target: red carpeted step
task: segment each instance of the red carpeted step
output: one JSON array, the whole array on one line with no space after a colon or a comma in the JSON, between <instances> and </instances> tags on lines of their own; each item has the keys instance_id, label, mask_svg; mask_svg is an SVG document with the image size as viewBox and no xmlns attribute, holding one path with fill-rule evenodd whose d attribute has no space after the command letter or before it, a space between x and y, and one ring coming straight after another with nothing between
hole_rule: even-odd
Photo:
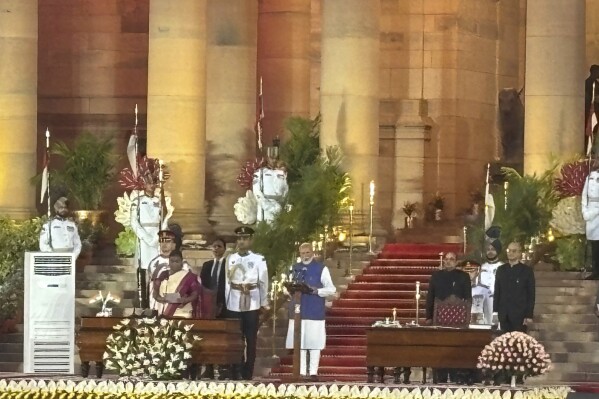
<instances>
[{"instance_id":1,"label":"red carpeted step","mask_svg":"<svg viewBox=\"0 0 599 399\"><path fill-rule=\"evenodd\" d=\"M320 352L322 357L331 356L366 356L366 346L352 346L346 345L348 346L328 346Z\"/></svg>"},{"instance_id":2,"label":"red carpeted step","mask_svg":"<svg viewBox=\"0 0 599 399\"><path fill-rule=\"evenodd\" d=\"M356 299L382 299L405 300L409 300L414 304L415 290L368 290L350 289L341 293L341 298Z\"/></svg>"},{"instance_id":3,"label":"red carpeted step","mask_svg":"<svg viewBox=\"0 0 599 399\"><path fill-rule=\"evenodd\" d=\"M366 359L365 355L363 356L348 356L326 357L321 357L319 367L366 367ZM291 366L293 363L293 358L288 356L281 359L281 366Z\"/></svg>"},{"instance_id":4,"label":"red carpeted step","mask_svg":"<svg viewBox=\"0 0 599 399\"><path fill-rule=\"evenodd\" d=\"M366 328L370 328L370 325L341 326L336 325L332 325L326 327L327 334L333 336L365 336Z\"/></svg>"},{"instance_id":5,"label":"red carpeted step","mask_svg":"<svg viewBox=\"0 0 599 399\"><path fill-rule=\"evenodd\" d=\"M424 259L420 260L398 259L376 259L371 261L370 265L375 266L393 266L416 267L426 267L439 268L439 259L433 260Z\"/></svg>"},{"instance_id":6,"label":"red carpeted step","mask_svg":"<svg viewBox=\"0 0 599 399\"><path fill-rule=\"evenodd\" d=\"M362 368L361 366L355 367L347 367L329 366L319 367L318 373L319 377L322 376L343 374L344 375L362 375L366 378L366 367L365 364ZM292 374L293 369L291 365L285 365L283 366L275 367L271 370L273 374Z\"/></svg>"},{"instance_id":7,"label":"red carpeted step","mask_svg":"<svg viewBox=\"0 0 599 399\"><path fill-rule=\"evenodd\" d=\"M414 253L406 252L382 252L377 255L376 259L397 259L428 260L434 260L439 261L440 256L440 252L426 253L419 252Z\"/></svg>"},{"instance_id":8,"label":"red carpeted step","mask_svg":"<svg viewBox=\"0 0 599 399\"><path fill-rule=\"evenodd\" d=\"M410 283L415 284L416 281L424 282L428 282L430 278L430 274L428 275L390 275L368 274L356 276L355 281L360 282L371 282L404 283Z\"/></svg>"},{"instance_id":9,"label":"red carpeted step","mask_svg":"<svg viewBox=\"0 0 599 399\"><path fill-rule=\"evenodd\" d=\"M382 252L385 253L399 253L403 252L410 253L419 253L450 252L461 252L463 249L463 245L458 243L441 243L437 244L419 243L391 243L385 245Z\"/></svg>"},{"instance_id":10,"label":"red carpeted step","mask_svg":"<svg viewBox=\"0 0 599 399\"><path fill-rule=\"evenodd\" d=\"M401 306L408 307L414 305L415 308L415 303L412 301L401 300L387 299L357 299L341 298L333 301L333 306L331 307L350 308L375 309L380 308L386 308L390 309L395 308L401 309Z\"/></svg>"},{"instance_id":11,"label":"red carpeted step","mask_svg":"<svg viewBox=\"0 0 599 399\"><path fill-rule=\"evenodd\" d=\"M382 320L386 317L392 317L392 307L385 308L332 308L327 311L326 320L328 326L329 320L337 320L329 318L344 317L352 317L359 321L363 318L369 318L367 319L376 318L373 322L377 320ZM397 309L397 318L412 318L415 314L415 309ZM419 311L424 313L424 304L421 304Z\"/></svg>"},{"instance_id":12,"label":"red carpeted step","mask_svg":"<svg viewBox=\"0 0 599 399\"><path fill-rule=\"evenodd\" d=\"M344 346L365 347L366 345L366 339L365 335L363 336L347 336L337 335L333 336L331 333L327 332L327 336L326 343L327 347L331 346L332 347Z\"/></svg>"},{"instance_id":13,"label":"red carpeted step","mask_svg":"<svg viewBox=\"0 0 599 399\"><path fill-rule=\"evenodd\" d=\"M365 275L373 274L382 275L403 275L401 276L410 275L430 275L439 268L435 266L389 266L369 266L364 268L363 273Z\"/></svg>"},{"instance_id":14,"label":"red carpeted step","mask_svg":"<svg viewBox=\"0 0 599 399\"><path fill-rule=\"evenodd\" d=\"M409 291L415 292L415 283L411 282L407 283L393 282L381 282L377 281L371 282L364 282L358 281L349 283L346 293L354 290L365 291L369 290L378 291L388 290ZM428 282L421 282L420 286L421 290L428 290Z\"/></svg>"}]
</instances>

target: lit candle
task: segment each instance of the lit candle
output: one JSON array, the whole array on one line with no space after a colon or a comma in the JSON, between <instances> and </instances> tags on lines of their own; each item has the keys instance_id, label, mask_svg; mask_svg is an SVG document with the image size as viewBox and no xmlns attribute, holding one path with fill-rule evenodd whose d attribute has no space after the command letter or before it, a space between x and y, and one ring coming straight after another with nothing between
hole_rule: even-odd
<instances>
[{"instance_id":1,"label":"lit candle","mask_svg":"<svg viewBox=\"0 0 599 399\"><path fill-rule=\"evenodd\" d=\"M135 126L139 125L138 124L138 106L139 105L135 104Z\"/></svg>"},{"instance_id":2,"label":"lit candle","mask_svg":"<svg viewBox=\"0 0 599 399\"><path fill-rule=\"evenodd\" d=\"M416 296L419 297L420 295L420 282L418 281L416 281Z\"/></svg>"},{"instance_id":3,"label":"lit candle","mask_svg":"<svg viewBox=\"0 0 599 399\"><path fill-rule=\"evenodd\" d=\"M164 179L163 178L163 162L160 158L158 161L159 165L159 180L161 183Z\"/></svg>"},{"instance_id":4,"label":"lit candle","mask_svg":"<svg viewBox=\"0 0 599 399\"><path fill-rule=\"evenodd\" d=\"M46 139L46 147L49 148L49 143L50 133L48 128L47 127L45 135Z\"/></svg>"},{"instance_id":5,"label":"lit candle","mask_svg":"<svg viewBox=\"0 0 599 399\"><path fill-rule=\"evenodd\" d=\"M373 199L375 194L375 185L374 180L371 180L370 183L370 198Z\"/></svg>"}]
</instances>

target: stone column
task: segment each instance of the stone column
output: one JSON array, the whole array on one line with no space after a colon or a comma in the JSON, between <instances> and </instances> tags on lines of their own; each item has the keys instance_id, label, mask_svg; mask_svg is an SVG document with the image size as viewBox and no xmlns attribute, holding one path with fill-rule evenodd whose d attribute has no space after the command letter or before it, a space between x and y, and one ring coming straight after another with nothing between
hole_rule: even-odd
<instances>
[{"instance_id":1,"label":"stone column","mask_svg":"<svg viewBox=\"0 0 599 399\"><path fill-rule=\"evenodd\" d=\"M163 159L170 169L171 177L165 189L171 193L176 211L172 220L181 223L185 232L205 232L209 229L205 207L206 101L206 0L179 0L175 2L164 0L151 0L149 23L148 88L148 153L150 157Z\"/></svg>"},{"instance_id":2,"label":"stone column","mask_svg":"<svg viewBox=\"0 0 599 399\"><path fill-rule=\"evenodd\" d=\"M37 132L37 66L38 44L38 0L7 0L2 3L0 11L0 53L2 57L0 64L0 130L1 134L0 153L0 197L0 215L7 215L12 218L25 219L35 214L35 188L30 182L30 178L36 174Z\"/></svg>"},{"instance_id":3,"label":"stone column","mask_svg":"<svg viewBox=\"0 0 599 399\"><path fill-rule=\"evenodd\" d=\"M584 103L585 55L585 0L528 0L526 26L525 113L525 142L524 169L525 173L543 173L550 165L550 156L568 157L583 151L584 143Z\"/></svg>"},{"instance_id":4,"label":"stone column","mask_svg":"<svg viewBox=\"0 0 599 399\"><path fill-rule=\"evenodd\" d=\"M309 116L310 98L310 24L311 0L263 0L259 2L258 37L258 72L263 78L263 82L265 109L265 118L263 122L265 147L271 145L272 139L278 135L283 138L283 121L290 116Z\"/></svg>"},{"instance_id":5,"label":"stone column","mask_svg":"<svg viewBox=\"0 0 599 399\"><path fill-rule=\"evenodd\" d=\"M256 56L258 0L208 0L207 67L206 135L207 139L207 200L211 209L210 220L215 223L214 228L219 235L232 235L234 228L239 225L234 215L233 206L239 197L245 194L235 180L244 162L255 157L255 137L254 126L256 119Z\"/></svg>"},{"instance_id":6,"label":"stone column","mask_svg":"<svg viewBox=\"0 0 599 399\"><path fill-rule=\"evenodd\" d=\"M369 181L377 179L377 163L379 140L379 66L380 43L379 38L380 0L323 0L322 19L321 96L322 122L320 140L320 144L323 149L329 146L339 145L345 155L344 166L351 176L356 209L368 212Z\"/></svg>"},{"instance_id":7,"label":"stone column","mask_svg":"<svg viewBox=\"0 0 599 399\"><path fill-rule=\"evenodd\" d=\"M395 229L404 228L404 221L405 215L402 209L405 202L413 202L424 205L424 179L425 145L430 139L432 125L421 116L422 100L401 100L400 105L400 116L396 124L395 135L395 173L393 203L393 219L392 224Z\"/></svg>"}]
</instances>

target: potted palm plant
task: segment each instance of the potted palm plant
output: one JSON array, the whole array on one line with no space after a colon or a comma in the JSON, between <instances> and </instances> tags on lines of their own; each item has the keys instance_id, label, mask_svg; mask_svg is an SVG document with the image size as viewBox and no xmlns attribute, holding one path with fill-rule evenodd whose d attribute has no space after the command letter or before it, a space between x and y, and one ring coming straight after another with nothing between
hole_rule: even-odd
<instances>
[{"instance_id":1,"label":"potted palm plant","mask_svg":"<svg viewBox=\"0 0 599 399\"><path fill-rule=\"evenodd\" d=\"M115 174L116 156L112 153L113 147L112 137L100 138L88 133L84 133L77 138L72 146L60 141L55 143L51 149L51 153L63 158L63 168L51 172L51 178L54 183L63 186L68 190L70 199L74 201L78 209L75 213L79 220L90 219L93 224L98 223L103 212L100 208L106 188L111 184Z\"/></svg>"}]
</instances>

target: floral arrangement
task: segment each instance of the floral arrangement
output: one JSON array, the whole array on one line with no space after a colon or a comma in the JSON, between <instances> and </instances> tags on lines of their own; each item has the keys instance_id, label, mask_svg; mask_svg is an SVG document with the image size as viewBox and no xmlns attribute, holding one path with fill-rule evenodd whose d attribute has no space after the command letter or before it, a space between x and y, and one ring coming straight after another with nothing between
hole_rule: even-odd
<instances>
[{"instance_id":1,"label":"floral arrangement","mask_svg":"<svg viewBox=\"0 0 599 399\"><path fill-rule=\"evenodd\" d=\"M404 213L405 213L407 217L412 217L416 211L417 207L417 203L413 202L405 201L402 209Z\"/></svg>"},{"instance_id":2,"label":"floral arrangement","mask_svg":"<svg viewBox=\"0 0 599 399\"><path fill-rule=\"evenodd\" d=\"M565 198L575 196L581 196L585 182L585 181L589 173L589 165L587 160L579 160L577 161L565 163L561 168L558 176L554 181L554 187L560 198ZM591 167L596 166L594 161Z\"/></svg>"},{"instance_id":3,"label":"floral arrangement","mask_svg":"<svg viewBox=\"0 0 599 399\"><path fill-rule=\"evenodd\" d=\"M581 199L579 197L569 197L561 199L553 210L552 213L552 218L549 225L560 233L564 235L585 234L585 222L582 215Z\"/></svg>"},{"instance_id":4,"label":"floral arrangement","mask_svg":"<svg viewBox=\"0 0 599 399\"><path fill-rule=\"evenodd\" d=\"M105 361L106 368L115 370L123 377L148 377L159 380L164 379L172 380L180 378L182 371L186 370L191 356L190 350L195 342L200 340L199 336L189 333L193 325L185 324L180 320L157 319L153 318L124 319L114 327L115 331L107 339L107 346L103 357Z\"/></svg>"},{"instance_id":5,"label":"floral arrangement","mask_svg":"<svg viewBox=\"0 0 599 399\"><path fill-rule=\"evenodd\" d=\"M99 302L101 303L102 307L100 312L95 315L98 317L110 317L112 314L112 309L105 306L110 302L117 304L120 303L120 298L111 294L109 291L105 298L102 292L103 291L99 291L97 295L93 297L89 300L89 304L93 304Z\"/></svg>"},{"instance_id":6,"label":"floral arrangement","mask_svg":"<svg viewBox=\"0 0 599 399\"><path fill-rule=\"evenodd\" d=\"M435 196L433 198L430 203L431 207L435 208L433 209L438 209L442 210L444 209L444 205L445 199L439 192L436 192Z\"/></svg>"},{"instance_id":7,"label":"floral arrangement","mask_svg":"<svg viewBox=\"0 0 599 399\"><path fill-rule=\"evenodd\" d=\"M505 373L508 377L519 376L525 377L542 375L550 368L551 364L549 356L542 345L532 337L521 332L511 332L502 335L493 340L490 344L485 347L479 357L477 367L481 369L487 374L489 373L494 374L500 372Z\"/></svg>"},{"instance_id":8,"label":"floral arrangement","mask_svg":"<svg viewBox=\"0 0 599 399\"><path fill-rule=\"evenodd\" d=\"M42 398L47 399L60 398L91 397L99 399L115 399L128 398L160 399L175 398L181 399L194 398L231 399L235 398L252 399L304 398L319 399L411 399L421 398L450 399L456 398L487 399L565 399L571 390L568 386L545 387L537 387L524 391L506 391L482 389L470 389L442 390L435 388L371 388L367 386L336 385L306 386L262 384L254 385L241 383L189 382L170 383L116 382L103 380L99 382L85 380L78 383L71 381L18 380L20 382L0 380L0 399L8 399L25 397L35 399Z\"/></svg>"}]
</instances>

